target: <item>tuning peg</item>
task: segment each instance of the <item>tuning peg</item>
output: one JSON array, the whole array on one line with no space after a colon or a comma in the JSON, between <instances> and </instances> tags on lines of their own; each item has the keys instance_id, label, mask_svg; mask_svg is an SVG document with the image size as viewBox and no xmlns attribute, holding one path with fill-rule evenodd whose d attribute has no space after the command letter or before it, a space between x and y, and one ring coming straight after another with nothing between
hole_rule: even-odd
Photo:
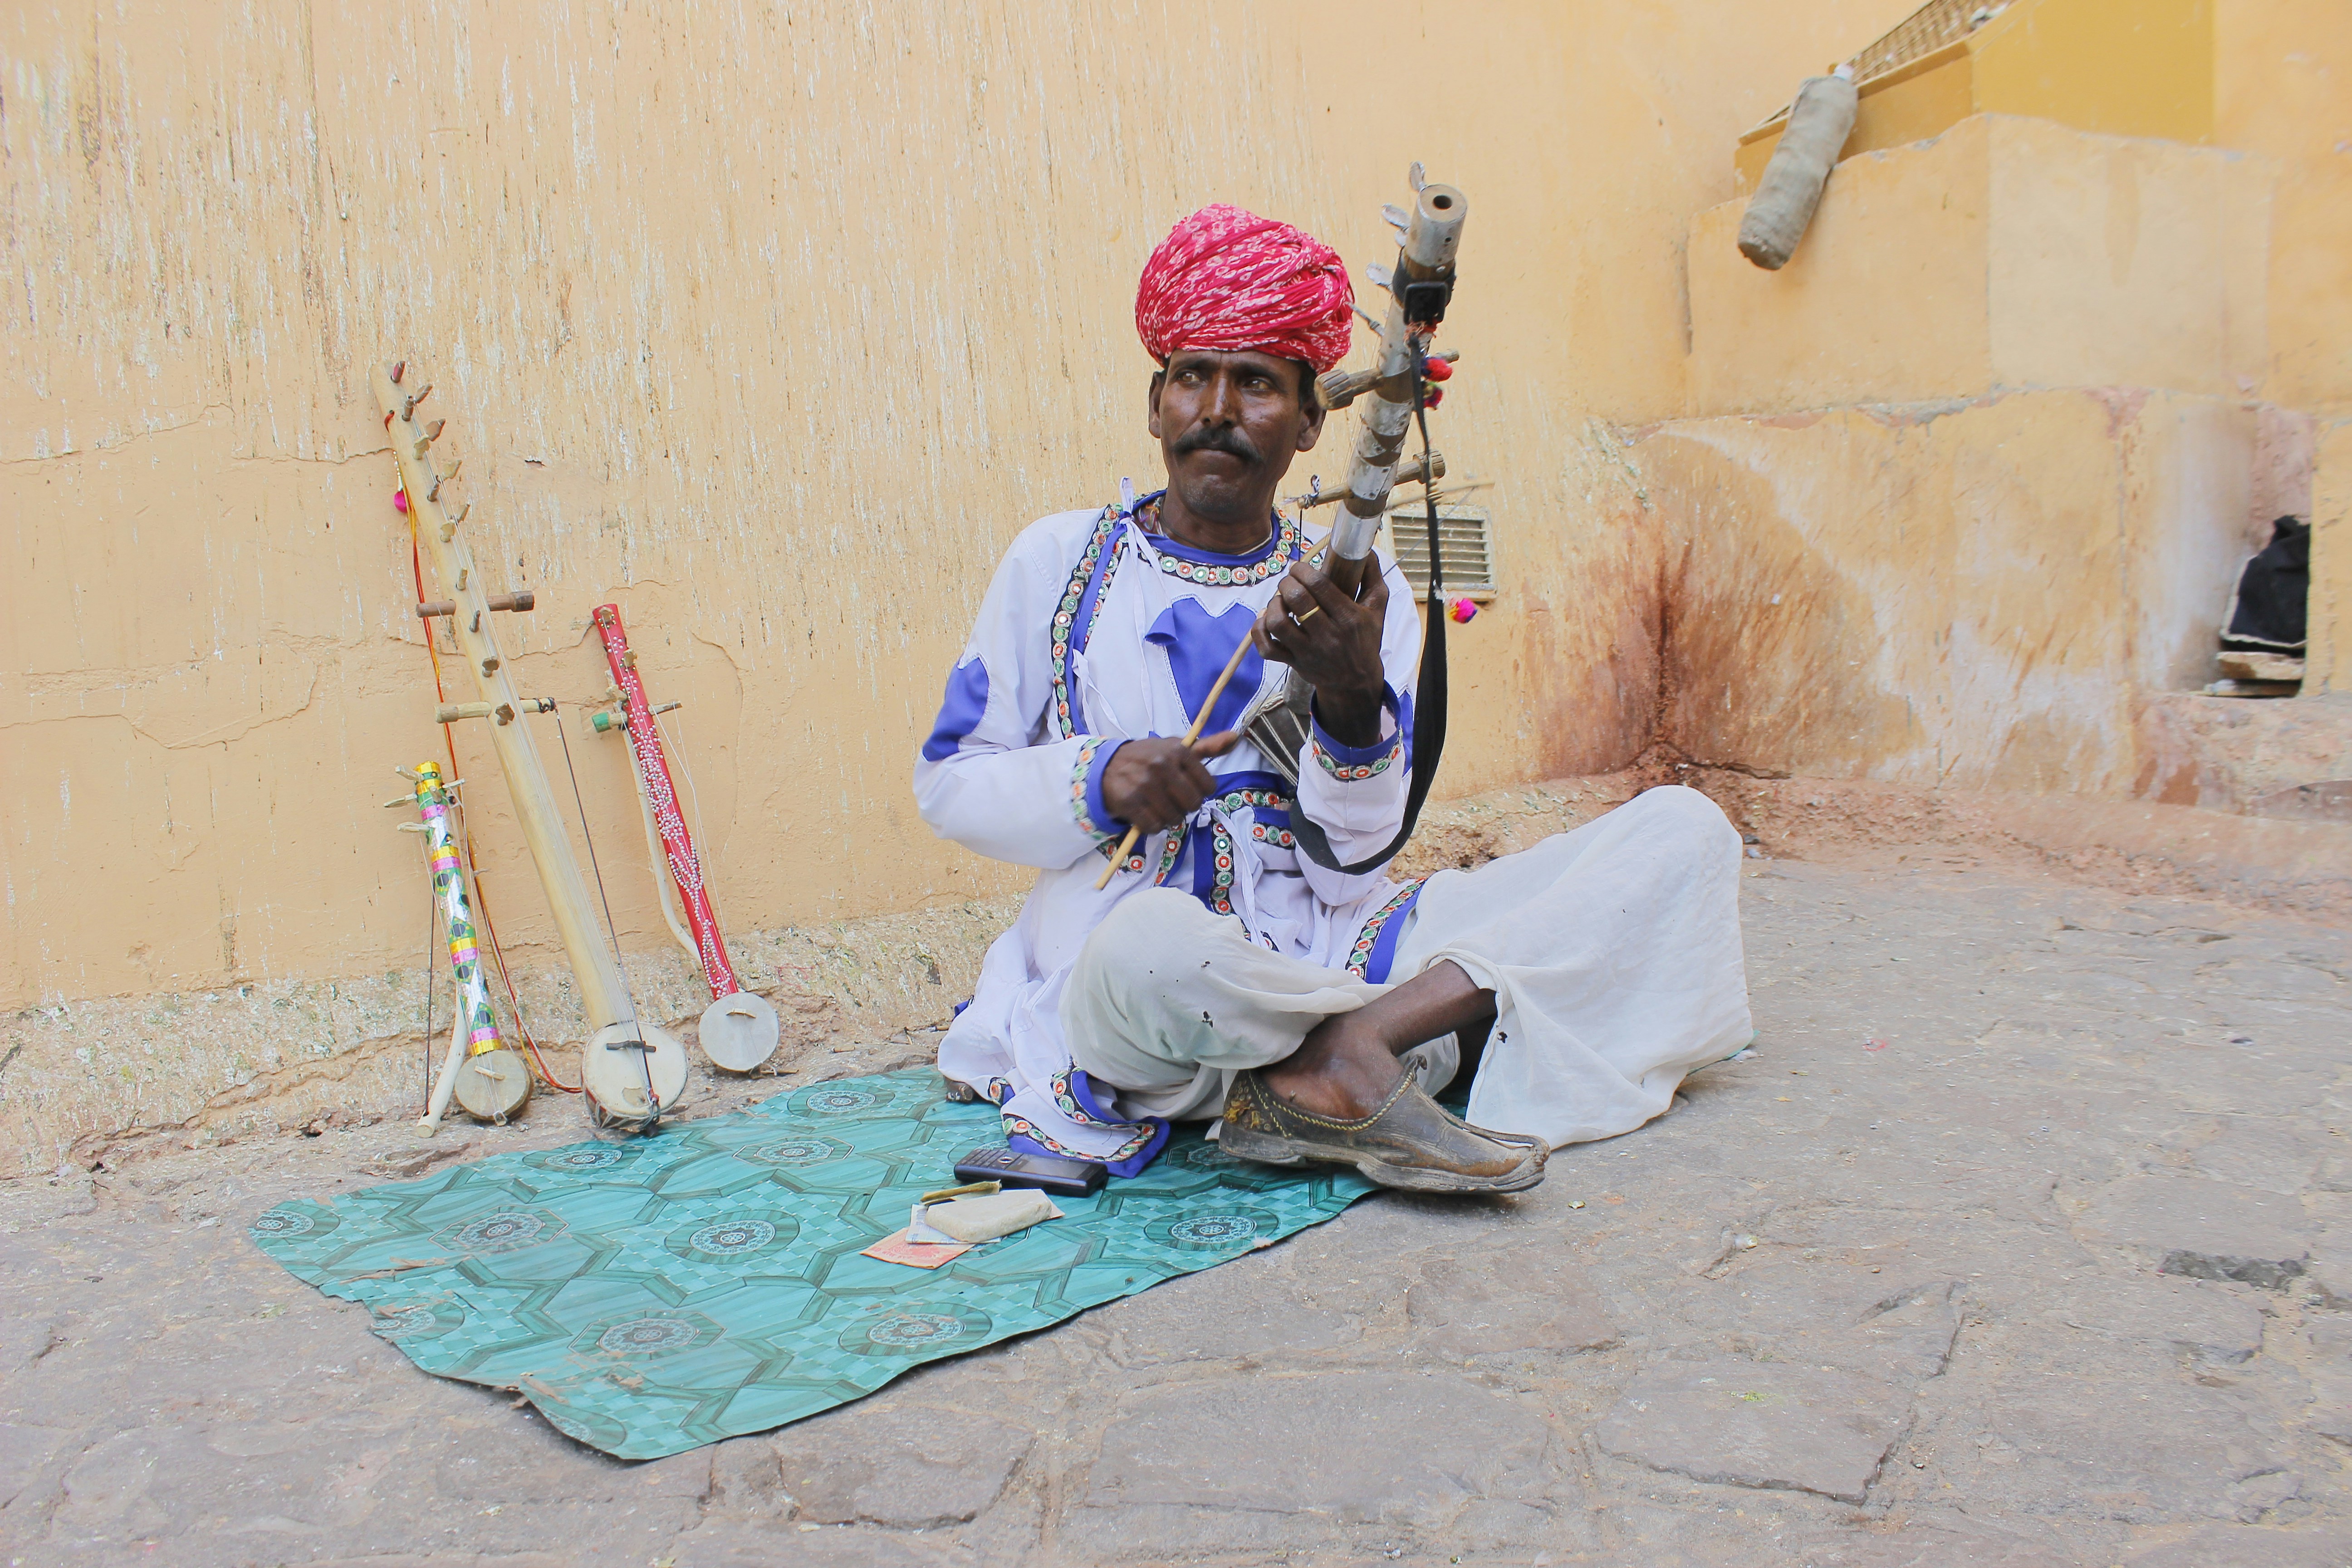
<instances>
[{"instance_id":1,"label":"tuning peg","mask_svg":"<svg viewBox=\"0 0 2352 1568\"><path fill-rule=\"evenodd\" d=\"M389 378L394 384L398 384L402 380L406 367L404 360L394 363L389 372Z\"/></svg>"},{"instance_id":2,"label":"tuning peg","mask_svg":"<svg viewBox=\"0 0 2352 1568\"><path fill-rule=\"evenodd\" d=\"M415 408L431 395L433 384L428 383L418 392L405 400L403 405L402 416L404 420L413 419Z\"/></svg>"},{"instance_id":3,"label":"tuning peg","mask_svg":"<svg viewBox=\"0 0 2352 1568\"><path fill-rule=\"evenodd\" d=\"M1402 208L1392 204L1383 204L1381 214L1388 223L1401 230L1409 227L1409 215Z\"/></svg>"},{"instance_id":4,"label":"tuning peg","mask_svg":"<svg viewBox=\"0 0 2352 1568\"><path fill-rule=\"evenodd\" d=\"M414 795L406 795L382 803L383 808L391 809L415 805L415 800Z\"/></svg>"},{"instance_id":5,"label":"tuning peg","mask_svg":"<svg viewBox=\"0 0 2352 1568\"><path fill-rule=\"evenodd\" d=\"M1391 270L1388 266L1378 263L1367 264L1366 275L1376 287L1384 290L1390 289L1391 286Z\"/></svg>"},{"instance_id":6,"label":"tuning peg","mask_svg":"<svg viewBox=\"0 0 2352 1568\"><path fill-rule=\"evenodd\" d=\"M425 427L427 440L436 440L446 424L446 418L436 418Z\"/></svg>"},{"instance_id":7,"label":"tuning peg","mask_svg":"<svg viewBox=\"0 0 2352 1568\"><path fill-rule=\"evenodd\" d=\"M1410 166L1408 174L1408 183L1416 195L1423 190L1427 184L1424 168L1422 163L1415 161Z\"/></svg>"},{"instance_id":8,"label":"tuning peg","mask_svg":"<svg viewBox=\"0 0 2352 1568\"><path fill-rule=\"evenodd\" d=\"M396 830L415 833L425 833L429 831L427 825L421 823L404 823L397 826Z\"/></svg>"}]
</instances>

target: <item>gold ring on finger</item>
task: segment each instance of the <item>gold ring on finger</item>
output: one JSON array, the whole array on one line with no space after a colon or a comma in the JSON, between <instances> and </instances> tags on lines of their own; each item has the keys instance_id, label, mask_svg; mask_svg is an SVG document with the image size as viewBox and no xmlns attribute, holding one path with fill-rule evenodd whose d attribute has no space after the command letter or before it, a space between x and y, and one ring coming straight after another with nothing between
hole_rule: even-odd
<instances>
[{"instance_id":1,"label":"gold ring on finger","mask_svg":"<svg viewBox=\"0 0 2352 1568\"><path fill-rule=\"evenodd\" d=\"M1321 610L1320 605L1310 605L1304 613L1295 615L1291 617L1295 626L1303 626L1307 620Z\"/></svg>"}]
</instances>

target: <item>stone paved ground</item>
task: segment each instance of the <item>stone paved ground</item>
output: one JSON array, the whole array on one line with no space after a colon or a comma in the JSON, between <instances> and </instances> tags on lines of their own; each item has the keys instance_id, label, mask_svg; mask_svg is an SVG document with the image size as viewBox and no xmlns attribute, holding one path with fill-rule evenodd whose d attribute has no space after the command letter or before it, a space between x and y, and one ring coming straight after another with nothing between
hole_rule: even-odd
<instances>
[{"instance_id":1,"label":"stone paved ground","mask_svg":"<svg viewBox=\"0 0 2352 1568\"><path fill-rule=\"evenodd\" d=\"M1747 910L1759 1037L1755 1056L1695 1078L1676 1112L1633 1136L1559 1154L1544 1186L1514 1201L1375 1199L1281 1246L996 1349L912 1373L872 1399L774 1434L636 1467L572 1446L499 1393L426 1378L366 1330L362 1312L299 1287L247 1243L244 1223L284 1194L364 1182L451 1152L574 1140L572 1107L427 1153L391 1125L131 1159L119 1171L17 1184L0 1199L0 1552L10 1564L400 1563L520 1564L1710 1563L1961 1568L2319 1568L2352 1559L2352 1109L2344 1100L2352 947L2342 931L2184 901L2129 897L1932 850L1886 850L1873 862L1751 862Z\"/></svg>"}]
</instances>

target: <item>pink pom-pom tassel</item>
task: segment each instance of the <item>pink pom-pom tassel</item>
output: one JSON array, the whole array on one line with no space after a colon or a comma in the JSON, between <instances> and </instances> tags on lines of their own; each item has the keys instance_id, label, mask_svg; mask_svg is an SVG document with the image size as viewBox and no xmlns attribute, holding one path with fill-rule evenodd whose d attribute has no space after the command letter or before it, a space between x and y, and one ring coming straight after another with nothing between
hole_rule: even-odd
<instances>
[{"instance_id":1,"label":"pink pom-pom tassel","mask_svg":"<svg viewBox=\"0 0 2352 1568\"><path fill-rule=\"evenodd\" d=\"M1448 614L1449 618L1457 624L1466 625L1477 616L1479 608L1475 603L1466 596L1454 601L1450 607Z\"/></svg>"}]
</instances>

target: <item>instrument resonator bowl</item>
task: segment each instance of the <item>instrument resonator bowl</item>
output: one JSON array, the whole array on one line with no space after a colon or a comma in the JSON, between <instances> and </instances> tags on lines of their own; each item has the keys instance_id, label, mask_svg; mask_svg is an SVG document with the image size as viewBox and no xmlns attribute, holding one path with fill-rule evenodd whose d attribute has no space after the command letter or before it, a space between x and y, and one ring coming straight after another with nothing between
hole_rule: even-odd
<instances>
[{"instance_id":1,"label":"instrument resonator bowl","mask_svg":"<svg viewBox=\"0 0 2352 1568\"><path fill-rule=\"evenodd\" d=\"M641 1023L620 1022L604 1026L591 1037L583 1052L583 1081L596 1125L648 1131L682 1094L688 1076L688 1059L684 1045L669 1032ZM615 1044L642 1040L646 1049L610 1049ZM653 1104L646 1101L648 1078L653 1090Z\"/></svg>"},{"instance_id":2,"label":"instrument resonator bowl","mask_svg":"<svg viewBox=\"0 0 2352 1568\"><path fill-rule=\"evenodd\" d=\"M745 990L715 999L700 1016L698 1039L705 1055L717 1066L730 1072L751 1072L765 1063L775 1053L780 1037L780 1021L774 1007L765 998Z\"/></svg>"},{"instance_id":3,"label":"instrument resonator bowl","mask_svg":"<svg viewBox=\"0 0 2352 1568\"><path fill-rule=\"evenodd\" d=\"M458 1102L468 1114L482 1121L499 1121L511 1116L530 1099L531 1076L520 1053L503 1048L468 1056L459 1064L454 1092Z\"/></svg>"}]
</instances>

